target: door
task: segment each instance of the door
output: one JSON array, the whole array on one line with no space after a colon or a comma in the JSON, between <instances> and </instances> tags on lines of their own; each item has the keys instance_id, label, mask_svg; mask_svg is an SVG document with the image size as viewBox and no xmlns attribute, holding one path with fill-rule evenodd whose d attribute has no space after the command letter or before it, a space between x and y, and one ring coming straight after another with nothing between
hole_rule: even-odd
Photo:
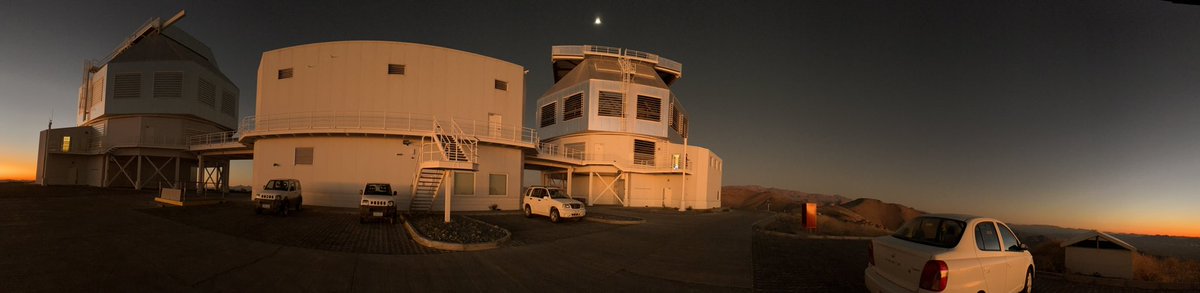
<instances>
[{"instance_id":1,"label":"door","mask_svg":"<svg viewBox=\"0 0 1200 293\"><path fill-rule=\"evenodd\" d=\"M66 182L71 185L77 185L78 183L78 168L73 166L68 169Z\"/></svg>"},{"instance_id":2,"label":"door","mask_svg":"<svg viewBox=\"0 0 1200 293\"><path fill-rule=\"evenodd\" d=\"M663 201L662 206L665 207L669 207L670 203L676 202L673 198L673 193L671 189L672 188L664 188L663 193Z\"/></svg>"},{"instance_id":3,"label":"door","mask_svg":"<svg viewBox=\"0 0 1200 293\"><path fill-rule=\"evenodd\" d=\"M1025 273L1028 268L1027 260L1025 253L1019 247L1020 243L1018 239L1015 235L1007 226L1002 223L997 223L997 227L1002 241L1002 249L1006 255L1007 261L1007 280L1011 287L1006 291L1018 291L1024 288Z\"/></svg>"},{"instance_id":4,"label":"door","mask_svg":"<svg viewBox=\"0 0 1200 293\"><path fill-rule=\"evenodd\" d=\"M489 113L488 119L489 125L488 132L490 137L500 137L503 132L502 119L502 115L494 113Z\"/></svg>"},{"instance_id":5,"label":"door","mask_svg":"<svg viewBox=\"0 0 1200 293\"><path fill-rule=\"evenodd\" d=\"M974 233L977 246L977 258L983 271L986 286L989 292L1005 292L1006 288L1010 288L1007 272L1008 266L1008 259L1007 254L1002 248L995 224L992 222L982 222L977 224Z\"/></svg>"}]
</instances>

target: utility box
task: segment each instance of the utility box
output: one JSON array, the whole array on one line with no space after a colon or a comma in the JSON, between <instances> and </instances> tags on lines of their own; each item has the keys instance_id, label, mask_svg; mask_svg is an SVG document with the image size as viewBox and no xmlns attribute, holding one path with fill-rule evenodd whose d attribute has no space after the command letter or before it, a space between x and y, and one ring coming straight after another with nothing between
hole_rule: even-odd
<instances>
[{"instance_id":1,"label":"utility box","mask_svg":"<svg viewBox=\"0 0 1200 293\"><path fill-rule=\"evenodd\" d=\"M804 208L804 213L803 222L805 229L811 232L816 231L817 227L817 207L816 203L805 203Z\"/></svg>"}]
</instances>

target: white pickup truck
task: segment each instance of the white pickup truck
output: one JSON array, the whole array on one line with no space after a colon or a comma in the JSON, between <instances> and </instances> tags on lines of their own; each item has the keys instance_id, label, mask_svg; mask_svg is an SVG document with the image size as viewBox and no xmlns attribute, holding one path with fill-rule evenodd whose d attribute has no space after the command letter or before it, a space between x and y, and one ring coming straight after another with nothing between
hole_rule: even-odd
<instances>
[{"instance_id":1,"label":"white pickup truck","mask_svg":"<svg viewBox=\"0 0 1200 293\"><path fill-rule=\"evenodd\" d=\"M966 215L938 214L918 217L908 222L893 235L873 238L868 247L868 266L864 273L866 286L872 292L1031 292L1035 269L1032 258L1027 248L1005 224L994 219Z\"/></svg>"},{"instance_id":2,"label":"white pickup truck","mask_svg":"<svg viewBox=\"0 0 1200 293\"><path fill-rule=\"evenodd\" d=\"M260 214L266 211L275 211L277 214L285 216L289 214L291 210L300 211L302 207L303 198L301 185L298 179L273 179L263 186L262 190L254 194L253 199L255 206L255 213Z\"/></svg>"},{"instance_id":3,"label":"white pickup truck","mask_svg":"<svg viewBox=\"0 0 1200 293\"><path fill-rule=\"evenodd\" d=\"M577 200L571 198L558 187L548 186L532 186L527 189L523 201L523 206L525 217L531 217L535 215L541 215L549 217L551 221L557 223L563 218L567 218L582 219L586 214L586 209L583 203Z\"/></svg>"}]
</instances>

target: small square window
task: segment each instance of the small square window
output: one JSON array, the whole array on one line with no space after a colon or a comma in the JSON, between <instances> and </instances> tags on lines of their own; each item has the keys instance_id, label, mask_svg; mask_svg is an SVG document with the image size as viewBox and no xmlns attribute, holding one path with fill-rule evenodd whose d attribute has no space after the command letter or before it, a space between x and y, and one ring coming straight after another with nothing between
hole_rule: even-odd
<instances>
[{"instance_id":1,"label":"small square window","mask_svg":"<svg viewBox=\"0 0 1200 293\"><path fill-rule=\"evenodd\" d=\"M495 80L495 89L502 90L507 90L507 82L505 81L499 80Z\"/></svg>"},{"instance_id":2,"label":"small square window","mask_svg":"<svg viewBox=\"0 0 1200 293\"><path fill-rule=\"evenodd\" d=\"M507 174L489 174L489 195L507 195Z\"/></svg>"},{"instance_id":3,"label":"small square window","mask_svg":"<svg viewBox=\"0 0 1200 293\"><path fill-rule=\"evenodd\" d=\"M282 69L278 70L278 76L277 74L278 79L285 79L292 78L293 76L293 69L291 68L285 68L287 69Z\"/></svg>"},{"instance_id":4,"label":"small square window","mask_svg":"<svg viewBox=\"0 0 1200 293\"><path fill-rule=\"evenodd\" d=\"M295 165L312 165L314 160L314 148L310 147L304 147L302 148L295 148Z\"/></svg>"},{"instance_id":5,"label":"small square window","mask_svg":"<svg viewBox=\"0 0 1200 293\"><path fill-rule=\"evenodd\" d=\"M453 175L453 193L456 195L475 195L475 173L467 172L454 172Z\"/></svg>"},{"instance_id":6,"label":"small square window","mask_svg":"<svg viewBox=\"0 0 1200 293\"><path fill-rule=\"evenodd\" d=\"M404 75L406 67L402 64L388 64L388 74L391 75Z\"/></svg>"},{"instance_id":7,"label":"small square window","mask_svg":"<svg viewBox=\"0 0 1200 293\"><path fill-rule=\"evenodd\" d=\"M65 153L70 152L71 141L71 137L69 136L63 136L62 138L61 151Z\"/></svg>"}]
</instances>

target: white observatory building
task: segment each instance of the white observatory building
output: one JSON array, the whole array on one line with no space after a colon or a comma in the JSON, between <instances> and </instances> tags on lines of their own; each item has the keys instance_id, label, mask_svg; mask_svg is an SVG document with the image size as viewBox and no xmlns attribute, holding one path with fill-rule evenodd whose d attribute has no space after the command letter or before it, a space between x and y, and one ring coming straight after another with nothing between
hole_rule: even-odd
<instances>
[{"instance_id":1,"label":"white observatory building","mask_svg":"<svg viewBox=\"0 0 1200 293\"><path fill-rule=\"evenodd\" d=\"M169 20L151 19L137 30L100 62L85 62L84 74L79 91L76 127L49 129L41 132L37 162L36 182L43 185L82 185L141 189L145 187L196 188L189 183L201 181L199 177L207 177L225 185L208 188L227 188L228 161L212 161L204 164L206 168L198 168L200 163L185 141L187 137L208 133L233 130L237 125L239 90L220 70L210 48L172 24L184 17L181 12Z\"/></svg>"},{"instance_id":2,"label":"white observatory building","mask_svg":"<svg viewBox=\"0 0 1200 293\"><path fill-rule=\"evenodd\" d=\"M654 54L627 49L589 45L553 47L551 58L555 83L536 103L536 125L541 142L537 154L527 159L526 165L542 170L545 183L567 187L573 196L586 198L588 204L603 204L642 207L658 207L706 209L720 207L722 159L708 149L688 144L689 116L670 86L682 77L682 64Z\"/></svg>"}]
</instances>

